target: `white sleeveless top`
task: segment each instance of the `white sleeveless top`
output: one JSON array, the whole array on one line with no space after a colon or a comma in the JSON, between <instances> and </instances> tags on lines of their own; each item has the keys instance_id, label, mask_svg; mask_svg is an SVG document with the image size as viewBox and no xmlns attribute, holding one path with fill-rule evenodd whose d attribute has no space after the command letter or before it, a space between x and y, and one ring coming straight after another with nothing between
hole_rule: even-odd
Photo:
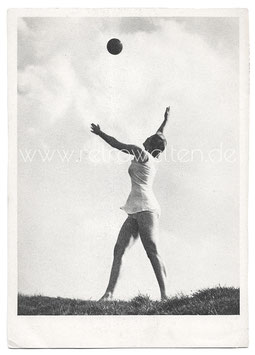
<instances>
[{"instance_id":1,"label":"white sleeveless top","mask_svg":"<svg viewBox=\"0 0 255 355\"><path fill-rule=\"evenodd\" d=\"M131 162L128 172L131 178L131 182L132 188L125 205L120 208L129 214L131 214L143 211L157 211L160 215L160 207L158 202L155 196L152 188L156 172L156 159L152 155L148 153L148 160L145 162L137 162L134 158Z\"/></svg>"}]
</instances>

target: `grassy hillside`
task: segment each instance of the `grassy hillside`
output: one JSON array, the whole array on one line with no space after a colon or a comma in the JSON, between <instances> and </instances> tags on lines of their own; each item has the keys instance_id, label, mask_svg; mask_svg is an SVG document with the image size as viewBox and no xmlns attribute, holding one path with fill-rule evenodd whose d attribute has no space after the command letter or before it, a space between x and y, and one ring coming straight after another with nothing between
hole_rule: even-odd
<instances>
[{"instance_id":1,"label":"grassy hillside","mask_svg":"<svg viewBox=\"0 0 255 355\"><path fill-rule=\"evenodd\" d=\"M178 295L163 302L151 300L148 296L140 295L129 301L123 301L119 300L102 302L87 300L70 299L57 297L56 298L41 296L34 296L18 295L18 314L21 315L230 315L239 314L239 289L230 287L216 287L195 292L192 296Z\"/></svg>"}]
</instances>

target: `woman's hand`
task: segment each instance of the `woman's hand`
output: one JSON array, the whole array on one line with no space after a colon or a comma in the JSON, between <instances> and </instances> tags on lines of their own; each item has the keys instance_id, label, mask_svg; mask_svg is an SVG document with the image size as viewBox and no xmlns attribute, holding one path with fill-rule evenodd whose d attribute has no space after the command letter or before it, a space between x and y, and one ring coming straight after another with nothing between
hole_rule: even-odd
<instances>
[{"instance_id":1,"label":"woman's hand","mask_svg":"<svg viewBox=\"0 0 255 355\"><path fill-rule=\"evenodd\" d=\"M170 107L169 105L166 109L164 116L164 117L167 122L168 118L169 114L170 116Z\"/></svg>"},{"instance_id":2,"label":"woman's hand","mask_svg":"<svg viewBox=\"0 0 255 355\"><path fill-rule=\"evenodd\" d=\"M166 108L164 116L164 120L161 125L157 131L158 132L164 133L163 132L165 127L168 121L168 117L170 114L170 106L166 107Z\"/></svg>"},{"instance_id":3,"label":"woman's hand","mask_svg":"<svg viewBox=\"0 0 255 355\"><path fill-rule=\"evenodd\" d=\"M97 125L93 123L91 125L91 132L97 135L99 135L99 134L101 131L100 127L97 123Z\"/></svg>"}]
</instances>

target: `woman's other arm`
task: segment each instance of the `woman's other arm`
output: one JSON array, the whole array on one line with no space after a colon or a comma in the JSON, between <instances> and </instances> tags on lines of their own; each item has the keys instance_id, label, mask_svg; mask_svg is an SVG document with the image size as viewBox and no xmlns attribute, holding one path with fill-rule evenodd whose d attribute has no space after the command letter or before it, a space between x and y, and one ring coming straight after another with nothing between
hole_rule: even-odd
<instances>
[{"instance_id":1,"label":"woman's other arm","mask_svg":"<svg viewBox=\"0 0 255 355\"><path fill-rule=\"evenodd\" d=\"M146 152L139 147L135 145L131 144L126 144L119 141L115 138L109 135L108 135L101 130L99 125L97 123L97 125L93 123L91 125L91 132L99 136L107 143L112 147L117 149L125 153L134 155L137 160L140 161L144 162L147 160L147 156Z\"/></svg>"},{"instance_id":2,"label":"woman's other arm","mask_svg":"<svg viewBox=\"0 0 255 355\"><path fill-rule=\"evenodd\" d=\"M164 131L164 129L168 121L168 118L170 114L170 106L166 108L164 116L164 119L161 125L157 131L158 132L163 133Z\"/></svg>"}]
</instances>

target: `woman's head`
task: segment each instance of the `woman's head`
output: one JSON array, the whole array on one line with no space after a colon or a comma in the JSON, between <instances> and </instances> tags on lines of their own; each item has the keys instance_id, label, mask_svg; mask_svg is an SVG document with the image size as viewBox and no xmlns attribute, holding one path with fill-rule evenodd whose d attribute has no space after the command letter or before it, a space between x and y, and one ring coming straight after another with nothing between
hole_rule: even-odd
<instances>
[{"instance_id":1,"label":"woman's head","mask_svg":"<svg viewBox=\"0 0 255 355\"><path fill-rule=\"evenodd\" d=\"M161 132L157 132L157 133L147 138L143 144L144 147L146 151L148 151L154 158L158 157L161 152L163 152L166 146L167 142L164 136Z\"/></svg>"}]
</instances>

